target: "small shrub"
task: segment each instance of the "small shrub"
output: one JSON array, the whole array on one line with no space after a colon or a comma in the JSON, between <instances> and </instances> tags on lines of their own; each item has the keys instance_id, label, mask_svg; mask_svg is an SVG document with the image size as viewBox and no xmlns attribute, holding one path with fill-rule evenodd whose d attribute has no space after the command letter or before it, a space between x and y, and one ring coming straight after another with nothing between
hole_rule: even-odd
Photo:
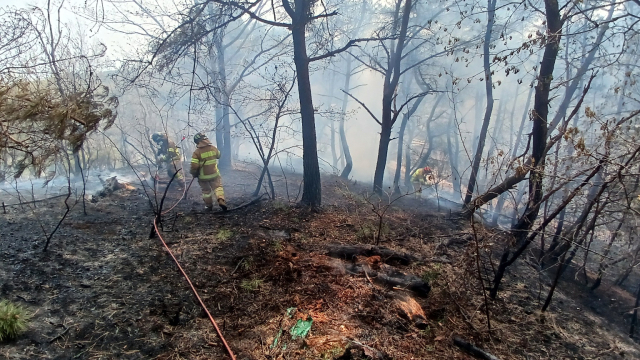
<instances>
[{"instance_id":1,"label":"small shrub","mask_svg":"<svg viewBox=\"0 0 640 360\"><path fill-rule=\"evenodd\" d=\"M279 252L283 250L284 248L284 247L281 242L276 240L275 242L274 240L273 247L275 252Z\"/></svg>"},{"instance_id":2,"label":"small shrub","mask_svg":"<svg viewBox=\"0 0 640 360\"><path fill-rule=\"evenodd\" d=\"M339 356L344 354L346 349L344 347L336 346L331 349L326 351L321 354L321 359L324 360L332 360Z\"/></svg>"},{"instance_id":3,"label":"small shrub","mask_svg":"<svg viewBox=\"0 0 640 360\"><path fill-rule=\"evenodd\" d=\"M361 240L375 239L378 231L377 225L374 225L366 223L362 225L356 234L356 237ZM384 237L389 236L390 232L388 225L383 223L381 229L381 236Z\"/></svg>"},{"instance_id":4,"label":"small shrub","mask_svg":"<svg viewBox=\"0 0 640 360\"><path fill-rule=\"evenodd\" d=\"M428 283L430 283L434 282L440 277L441 273L441 265L439 264L435 264L432 269L430 269L426 271L422 274L422 280Z\"/></svg>"},{"instance_id":5,"label":"small shrub","mask_svg":"<svg viewBox=\"0 0 640 360\"><path fill-rule=\"evenodd\" d=\"M253 279L255 280L243 280L240 285L243 290L248 291L254 291L258 289L263 282L264 281L257 279Z\"/></svg>"},{"instance_id":6,"label":"small shrub","mask_svg":"<svg viewBox=\"0 0 640 360\"><path fill-rule=\"evenodd\" d=\"M376 229L371 225L367 224L363 224L360 228L356 234L356 238L364 240L365 239L370 239L374 238L376 233Z\"/></svg>"},{"instance_id":7,"label":"small shrub","mask_svg":"<svg viewBox=\"0 0 640 360\"><path fill-rule=\"evenodd\" d=\"M16 305L6 300L2 300L0 303L0 341L3 341L16 338L21 333L26 330L30 316L24 308L18 305Z\"/></svg>"},{"instance_id":8,"label":"small shrub","mask_svg":"<svg viewBox=\"0 0 640 360\"><path fill-rule=\"evenodd\" d=\"M216 235L216 239L220 241L225 241L229 239L234 235L232 231L227 229L220 229Z\"/></svg>"},{"instance_id":9,"label":"small shrub","mask_svg":"<svg viewBox=\"0 0 640 360\"><path fill-rule=\"evenodd\" d=\"M290 205L281 201L274 201L273 204L274 209L277 210L282 211L286 211L290 209Z\"/></svg>"},{"instance_id":10,"label":"small shrub","mask_svg":"<svg viewBox=\"0 0 640 360\"><path fill-rule=\"evenodd\" d=\"M250 270L253 266L254 261L252 257L248 257L246 258L245 258L241 265L242 269L246 271Z\"/></svg>"}]
</instances>

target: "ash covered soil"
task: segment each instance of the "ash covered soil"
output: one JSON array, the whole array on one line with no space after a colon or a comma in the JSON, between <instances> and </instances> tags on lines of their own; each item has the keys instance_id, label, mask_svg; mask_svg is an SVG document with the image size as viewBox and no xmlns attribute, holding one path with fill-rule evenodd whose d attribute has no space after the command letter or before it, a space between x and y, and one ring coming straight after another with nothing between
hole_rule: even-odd
<instances>
[{"instance_id":1,"label":"ash covered soil","mask_svg":"<svg viewBox=\"0 0 640 360\"><path fill-rule=\"evenodd\" d=\"M502 238L494 229L480 229L474 238L470 223L458 218L443 205L439 213L433 200L403 197L386 210L381 227L375 209L383 209L388 200L360 196L370 187L329 177L323 179L323 208L315 211L295 206L301 179L299 175L275 176L277 200L263 200L228 213L204 213L198 185L194 184L185 199L163 218L162 236L185 269L238 359L472 359L452 344L454 335L472 342L501 359L640 359L640 347L626 336L634 296L607 283L590 295L572 281L563 282L548 313L538 312L547 290L540 291L540 279L524 258L508 275L497 300L489 302L491 331L487 327L485 304L474 256L477 244L483 255L483 280L488 287L491 269L486 255ZM64 198L10 209L0 216L0 297L21 304L33 314L29 330L16 340L0 344L0 359L228 359L215 330L158 238L149 238L153 217L149 201L138 184L135 189L118 191L94 203L76 204L52 239L48 252L44 252L44 231L51 232L64 212ZM409 290L382 285L366 272L349 271L359 266L364 269L388 268L423 279L432 289L426 297ZM237 169L223 176L227 199L231 208L249 203L257 174ZM412 259L407 262L384 256L362 256L346 259L328 256L340 245L375 244L378 228L381 232L380 245ZM424 318L408 318L397 298L411 298L422 310ZM294 340L290 330L298 320L314 319L308 335ZM169 190L165 209L177 202L182 192Z\"/></svg>"}]
</instances>

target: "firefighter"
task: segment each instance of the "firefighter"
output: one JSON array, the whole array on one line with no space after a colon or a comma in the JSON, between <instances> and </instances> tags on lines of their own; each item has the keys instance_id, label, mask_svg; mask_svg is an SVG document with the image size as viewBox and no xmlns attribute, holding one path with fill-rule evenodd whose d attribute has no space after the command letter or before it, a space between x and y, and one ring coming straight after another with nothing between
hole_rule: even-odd
<instances>
[{"instance_id":1,"label":"firefighter","mask_svg":"<svg viewBox=\"0 0 640 360\"><path fill-rule=\"evenodd\" d=\"M180 187L184 186L185 179L181 171L183 167L181 157L180 151L176 144L165 134L157 132L152 135L152 139L159 147L156 154L157 164L159 168L166 166L169 179L173 178L176 173L174 181L178 181Z\"/></svg>"},{"instance_id":2,"label":"firefighter","mask_svg":"<svg viewBox=\"0 0 640 360\"><path fill-rule=\"evenodd\" d=\"M198 178L198 182L201 188L205 204L207 210L212 210L213 204L213 195L215 194L218 204L223 211L227 211L227 206L224 197L224 193L221 176L217 164L221 152L209 141L205 134L199 133L194 136L194 142L196 145L196 149L192 155L190 171L194 178Z\"/></svg>"},{"instance_id":3,"label":"firefighter","mask_svg":"<svg viewBox=\"0 0 640 360\"><path fill-rule=\"evenodd\" d=\"M416 170L411 177L411 181L413 185L416 197L421 197L421 193L423 189L433 184L433 173L430 167L426 166L427 167L421 168Z\"/></svg>"}]
</instances>

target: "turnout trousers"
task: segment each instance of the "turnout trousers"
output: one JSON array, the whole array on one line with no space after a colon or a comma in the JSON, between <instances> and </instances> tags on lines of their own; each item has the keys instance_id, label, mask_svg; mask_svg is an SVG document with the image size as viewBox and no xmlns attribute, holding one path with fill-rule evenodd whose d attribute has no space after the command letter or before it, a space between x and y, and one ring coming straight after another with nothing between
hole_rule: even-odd
<instances>
[{"instance_id":1,"label":"turnout trousers","mask_svg":"<svg viewBox=\"0 0 640 360\"><path fill-rule=\"evenodd\" d=\"M221 176L217 176L216 178L209 180L204 181L198 178L198 182L201 188L202 192L203 199L207 207L213 207L213 196L215 195L218 204L225 204L224 195L224 191L222 185L222 181Z\"/></svg>"}]
</instances>

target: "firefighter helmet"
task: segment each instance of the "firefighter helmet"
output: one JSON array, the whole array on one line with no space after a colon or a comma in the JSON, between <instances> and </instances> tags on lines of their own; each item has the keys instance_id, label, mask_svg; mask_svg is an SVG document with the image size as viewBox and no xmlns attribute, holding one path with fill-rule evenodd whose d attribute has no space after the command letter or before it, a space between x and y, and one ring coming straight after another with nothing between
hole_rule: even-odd
<instances>
[{"instance_id":1,"label":"firefighter helmet","mask_svg":"<svg viewBox=\"0 0 640 360\"><path fill-rule=\"evenodd\" d=\"M423 168L424 172L429 173L433 172L431 171L433 170L429 167L427 166Z\"/></svg>"},{"instance_id":2,"label":"firefighter helmet","mask_svg":"<svg viewBox=\"0 0 640 360\"><path fill-rule=\"evenodd\" d=\"M202 140L207 139L207 136L205 134L201 133L198 133L194 135L194 143L197 144Z\"/></svg>"},{"instance_id":3,"label":"firefighter helmet","mask_svg":"<svg viewBox=\"0 0 640 360\"><path fill-rule=\"evenodd\" d=\"M161 142L167 138L165 134L159 132L155 132L157 133L152 134L151 139L157 144Z\"/></svg>"}]
</instances>

